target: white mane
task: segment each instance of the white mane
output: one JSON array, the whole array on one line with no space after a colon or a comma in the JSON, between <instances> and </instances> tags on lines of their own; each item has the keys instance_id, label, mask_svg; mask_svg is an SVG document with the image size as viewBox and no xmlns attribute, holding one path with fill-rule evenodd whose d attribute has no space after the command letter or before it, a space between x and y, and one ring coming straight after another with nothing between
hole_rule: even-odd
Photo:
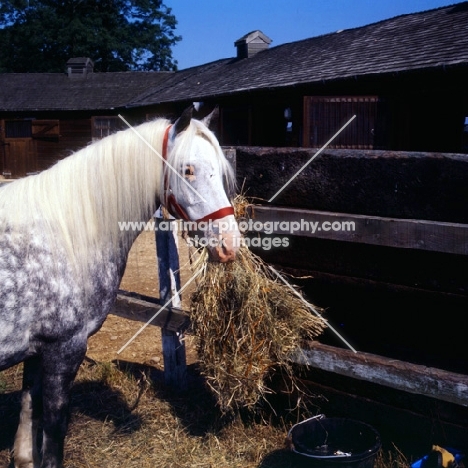
<instances>
[{"instance_id":1,"label":"white mane","mask_svg":"<svg viewBox=\"0 0 468 468\"><path fill-rule=\"evenodd\" d=\"M16 181L0 189L0 236L9 230L23 233L38 232L50 243L48 247L53 250L57 248L68 253L69 261L84 276L103 245L112 249L129 248L137 233L119 231L119 222L136 221L148 221L156 209L164 189L162 181L162 143L164 132L170 123L163 118L134 127L141 138L130 129L116 133L73 154L42 173ZM234 177L232 169L226 160L215 136L199 121L192 120L190 126L177 138L177 144L171 153L169 162L174 167L182 167L184 158L190 153L190 146L196 133L212 143L220 163L220 170L227 175L229 186L233 187Z\"/></svg>"},{"instance_id":2,"label":"white mane","mask_svg":"<svg viewBox=\"0 0 468 468\"><path fill-rule=\"evenodd\" d=\"M89 257L104 238L112 248L119 248L119 243L123 240L119 231L118 221L148 220L156 207L161 181L161 171L162 163L158 155L131 130L125 130L110 136L85 148L62 160L46 171L11 183L0 190L0 233L7 228L25 233L34 230L42 232L44 237L54 242L50 247L58 246L66 249L79 269L93 260ZM136 130L158 153L162 152L162 135L169 122L163 119L139 125Z\"/></svg>"}]
</instances>

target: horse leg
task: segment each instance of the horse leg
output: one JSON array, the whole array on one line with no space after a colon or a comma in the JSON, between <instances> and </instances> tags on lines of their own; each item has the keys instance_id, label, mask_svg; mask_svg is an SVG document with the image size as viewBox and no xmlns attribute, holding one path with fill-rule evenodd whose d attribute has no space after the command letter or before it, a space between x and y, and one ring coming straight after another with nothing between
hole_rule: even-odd
<instances>
[{"instance_id":1,"label":"horse leg","mask_svg":"<svg viewBox=\"0 0 468 468\"><path fill-rule=\"evenodd\" d=\"M83 351L75 348L51 352L44 354L42 384L43 382L43 432L42 455L42 468L62 468L64 452L64 443L68 425L70 390L86 351L86 343Z\"/></svg>"},{"instance_id":2,"label":"horse leg","mask_svg":"<svg viewBox=\"0 0 468 468\"><path fill-rule=\"evenodd\" d=\"M14 443L14 456L15 468L38 468L40 463L37 444L37 433L39 421L42 413L41 372L41 361L39 357L32 357L24 362L22 394L20 420Z\"/></svg>"}]
</instances>

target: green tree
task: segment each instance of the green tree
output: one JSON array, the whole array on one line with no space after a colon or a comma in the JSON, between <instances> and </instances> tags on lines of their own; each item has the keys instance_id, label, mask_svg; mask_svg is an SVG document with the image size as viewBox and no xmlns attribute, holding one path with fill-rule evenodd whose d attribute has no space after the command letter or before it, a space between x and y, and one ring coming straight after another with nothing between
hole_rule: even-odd
<instances>
[{"instance_id":1,"label":"green tree","mask_svg":"<svg viewBox=\"0 0 468 468\"><path fill-rule=\"evenodd\" d=\"M63 72L68 59L75 57L89 57L95 62L95 70L104 72L111 71L146 70L162 71L177 70L177 62L173 59L171 47L182 39L174 33L177 23L176 18L161 0L7 0L0 2L0 72Z\"/></svg>"}]
</instances>

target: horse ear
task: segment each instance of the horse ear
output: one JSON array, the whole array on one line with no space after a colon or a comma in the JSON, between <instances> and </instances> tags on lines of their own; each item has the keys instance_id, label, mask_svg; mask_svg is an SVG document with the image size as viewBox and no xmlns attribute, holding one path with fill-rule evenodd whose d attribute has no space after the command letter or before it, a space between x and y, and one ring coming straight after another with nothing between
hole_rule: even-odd
<instances>
[{"instance_id":1,"label":"horse ear","mask_svg":"<svg viewBox=\"0 0 468 468\"><path fill-rule=\"evenodd\" d=\"M211 113L206 116L202 119L202 121L208 128L213 129L216 127L218 119L219 119L219 106L216 106Z\"/></svg>"},{"instance_id":2,"label":"horse ear","mask_svg":"<svg viewBox=\"0 0 468 468\"><path fill-rule=\"evenodd\" d=\"M185 130L189 125L192 118L194 108L193 105L191 105L183 111L183 112L173 125L173 130L174 136L175 136Z\"/></svg>"}]
</instances>

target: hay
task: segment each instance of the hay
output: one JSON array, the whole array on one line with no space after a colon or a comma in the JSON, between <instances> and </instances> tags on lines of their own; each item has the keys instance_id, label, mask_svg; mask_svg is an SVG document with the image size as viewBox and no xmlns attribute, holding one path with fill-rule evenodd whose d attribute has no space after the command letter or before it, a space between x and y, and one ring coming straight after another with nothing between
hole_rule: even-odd
<instances>
[{"instance_id":1,"label":"hay","mask_svg":"<svg viewBox=\"0 0 468 468\"><path fill-rule=\"evenodd\" d=\"M267 381L274 371L285 372L294 385L295 376L288 356L297 349L302 339L312 339L321 334L326 325L324 321L313 314L305 301L279 280L263 261L246 247L242 246L234 262L223 264L208 261L207 254L201 260L203 270L201 280L191 298L191 318L193 331L197 339L197 350L202 371L216 396L221 409L226 412L234 411L244 408L253 409L270 391ZM237 215L244 213L238 201L235 205ZM245 199L240 202L245 206Z\"/></svg>"}]
</instances>

